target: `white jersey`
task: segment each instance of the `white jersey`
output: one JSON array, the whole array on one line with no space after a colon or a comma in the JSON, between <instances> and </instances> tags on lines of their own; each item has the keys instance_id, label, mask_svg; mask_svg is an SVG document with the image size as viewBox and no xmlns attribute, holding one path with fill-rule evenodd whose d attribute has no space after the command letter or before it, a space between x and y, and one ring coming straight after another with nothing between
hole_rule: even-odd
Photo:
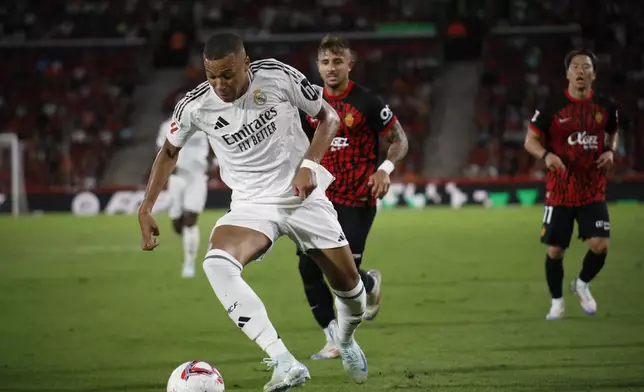
<instances>
[{"instance_id":1,"label":"white jersey","mask_svg":"<svg viewBox=\"0 0 644 392\"><path fill-rule=\"evenodd\" d=\"M222 181L233 190L232 201L282 205L295 205L300 203L299 198L292 195L292 182L309 146L309 141L301 126L298 108L315 117L321 109L323 98L321 87L311 85L304 75L294 68L273 59L252 62L249 71L250 85L246 93L232 103L226 103L218 97L208 82L204 82L184 97L175 108L172 119L179 125L169 130L166 138L177 147L182 147L193 133L205 133L219 161ZM333 179L322 167L318 173L318 187L323 191ZM325 175L332 178L325 184L319 184L326 181Z\"/></svg>"},{"instance_id":2,"label":"white jersey","mask_svg":"<svg viewBox=\"0 0 644 392\"><path fill-rule=\"evenodd\" d=\"M180 169L190 173L201 174L206 173L209 165L208 159L210 148L207 137L204 133L200 132L195 134L184 142L182 151L179 155L176 166ZM173 128L177 127L176 121L171 118L167 118L160 126L156 143L158 148L162 147L166 139L166 135L171 132Z\"/></svg>"}]
</instances>

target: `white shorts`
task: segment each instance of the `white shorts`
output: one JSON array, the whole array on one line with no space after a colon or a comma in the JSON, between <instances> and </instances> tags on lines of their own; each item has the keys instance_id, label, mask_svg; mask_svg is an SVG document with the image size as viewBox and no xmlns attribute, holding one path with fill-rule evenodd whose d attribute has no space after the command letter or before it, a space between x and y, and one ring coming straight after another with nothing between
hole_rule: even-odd
<instances>
[{"instance_id":1,"label":"white shorts","mask_svg":"<svg viewBox=\"0 0 644 392\"><path fill-rule=\"evenodd\" d=\"M189 175L183 174L172 174L169 179L167 189L171 199L171 205L168 212L170 218L174 220L179 218L186 212L202 213L205 207L208 192L207 185L208 177L204 174L193 174Z\"/></svg>"},{"instance_id":2,"label":"white shorts","mask_svg":"<svg viewBox=\"0 0 644 392\"><path fill-rule=\"evenodd\" d=\"M287 235L298 247L303 252L313 249L331 249L349 245L337 218L337 214L331 202L324 196L306 202L296 207L283 207L272 205L250 204L237 204L225 215L218 220L215 227L226 225L245 227L263 233L274 243L281 235Z\"/></svg>"}]
</instances>

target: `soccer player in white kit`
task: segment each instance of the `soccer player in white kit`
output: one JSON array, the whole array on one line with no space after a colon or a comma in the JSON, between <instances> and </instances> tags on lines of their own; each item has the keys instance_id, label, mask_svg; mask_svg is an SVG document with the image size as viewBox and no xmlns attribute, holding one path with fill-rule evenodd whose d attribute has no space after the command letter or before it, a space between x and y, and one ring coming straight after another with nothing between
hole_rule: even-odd
<instances>
[{"instance_id":1,"label":"soccer player in white kit","mask_svg":"<svg viewBox=\"0 0 644 392\"><path fill-rule=\"evenodd\" d=\"M185 278L193 278L195 274L195 262L200 242L200 232L197 224L198 216L203 212L207 199L208 171L211 151L206 134L202 132L198 132L188 139L182 149L184 152L178 157L175 169L168 179L167 190L171 198L171 204L168 214L172 222L174 231L183 238L184 259L181 276ZM178 127L177 122L171 117L161 124L156 142L159 149L163 147L167 133Z\"/></svg>"},{"instance_id":2,"label":"soccer player in white kit","mask_svg":"<svg viewBox=\"0 0 644 392\"><path fill-rule=\"evenodd\" d=\"M230 211L218 220L213 231L203 265L204 270L216 295L235 324L271 358L264 361L274 369L271 380L263 387L265 392L286 391L305 382L310 376L307 368L288 351L269 319L262 301L241 277L243 267L267 253L278 238L287 235L320 266L335 294L339 328L334 338L340 350L344 368L354 382L361 383L367 379L368 371L365 356L354 338L354 332L362 320L366 305L366 293L335 211L324 191L334 178L319 163L336 134L340 121L336 112L323 100L321 88L314 86L296 69L272 59L250 63L240 38L231 33L213 35L206 44L203 57L207 80L178 103L172 117L179 127L168 132L166 140L153 165L145 197L138 214L142 237L142 250L152 250L158 245L154 237L160 232L151 212L158 195L175 166L179 152L190 136L198 132L205 133L219 161L222 179L233 191ZM298 108L319 120L319 125L310 143L301 127Z\"/></svg>"}]
</instances>

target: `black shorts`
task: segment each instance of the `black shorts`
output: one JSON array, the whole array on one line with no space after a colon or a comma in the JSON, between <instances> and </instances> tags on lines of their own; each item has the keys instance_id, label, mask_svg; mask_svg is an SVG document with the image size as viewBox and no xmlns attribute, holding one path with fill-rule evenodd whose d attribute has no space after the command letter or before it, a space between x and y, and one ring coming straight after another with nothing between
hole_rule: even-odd
<instances>
[{"instance_id":1,"label":"black shorts","mask_svg":"<svg viewBox=\"0 0 644 392\"><path fill-rule=\"evenodd\" d=\"M355 259L361 259L363 253L365 248L367 238L376 215L377 209L375 206L357 207L352 207L339 204L333 203L335 209L338 215L338 220L349 244L353 255ZM302 254L298 249L297 254L300 255Z\"/></svg>"},{"instance_id":2,"label":"black shorts","mask_svg":"<svg viewBox=\"0 0 644 392\"><path fill-rule=\"evenodd\" d=\"M605 238L610 238L610 224L608 208L606 202L596 202L578 207L556 206L545 206L543 218L543 223L540 235L542 243L553 246L558 246L565 249L569 246L574 228L574 222L577 221L578 229L578 239L585 240L596 237Z\"/></svg>"}]
</instances>

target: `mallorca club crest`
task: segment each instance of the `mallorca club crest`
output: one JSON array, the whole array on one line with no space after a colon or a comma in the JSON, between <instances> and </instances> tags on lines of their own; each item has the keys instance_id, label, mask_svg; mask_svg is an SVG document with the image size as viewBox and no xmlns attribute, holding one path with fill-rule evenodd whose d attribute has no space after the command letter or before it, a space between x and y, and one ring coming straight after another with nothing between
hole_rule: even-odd
<instances>
[{"instance_id":1,"label":"mallorca club crest","mask_svg":"<svg viewBox=\"0 0 644 392\"><path fill-rule=\"evenodd\" d=\"M603 122L603 117L602 113L598 111L599 112L596 112L594 117L597 124L601 124L602 120Z\"/></svg>"},{"instance_id":2,"label":"mallorca club crest","mask_svg":"<svg viewBox=\"0 0 644 392\"><path fill-rule=\"evenodd\" d=\"M355 119L352 113L350 113L350 112L346 114L344 118L345 125L349 128L351 128L353 125L355 121Z\"/></svg>"},{"instance_id":3,"label":"mallorca club crest","mask_svg":"<svg viewBox=\"0 0 644 392\"><path fill-rule=\"evenodd\" d=\"M544 237L545 233L546 233L546 229L545 225L543 225L540 231L540 237Z\"/></svg>"},{"instance_id":4,"label":"mallorca club crest","mask_svg":"<svg viewBox=\"0 0 644 392\"><path fill-rule=\"evenodd\" d=\"M266 103L267 102L267 98L265 93L260 89L255 89L253 93L254 95L254 103L257 105L262 105Z\"/></svg>"}]
</instances>

